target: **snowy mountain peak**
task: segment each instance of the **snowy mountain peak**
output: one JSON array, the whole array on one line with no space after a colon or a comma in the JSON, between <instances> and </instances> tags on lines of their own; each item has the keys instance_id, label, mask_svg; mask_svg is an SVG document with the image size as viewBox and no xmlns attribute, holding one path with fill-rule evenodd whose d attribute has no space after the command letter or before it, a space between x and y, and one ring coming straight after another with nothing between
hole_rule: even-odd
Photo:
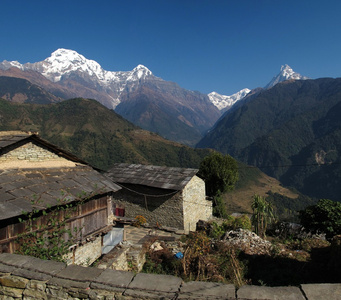
<instances>
[{"instance_id":1,"label":"snowy mountain peak","mask_svg":"<svg viewBox=\"0 0 341 300\"><path fill-rule=\"evenodd\" d=\"M21 64L17 61L10 61L4 60L4 61L0 63L0 69L6 70L12 67L15 67L21 70L25 69L24 68L22 64Z\"/></svg>"},{"instance_id":2,"label":"snowy mountain peak","mask_svg":"<svg viewBox=\"0 0 341 300\"><path fill-rule=\"evenodd\" d=\"M137 76L137 79L146 78L144 77L152 75L152 73L148 68L143 65L140 64L132 70L132 77L135 77L134 80Z\"/></svg>"},{"instance_id":3,"label":"snowy mountain peak","mask_svg":"<svg viewBox=\"0 0 341 300\"><path fill-rule=\"evenodd\" d=\"M288 65L286 64L281 66L280 73L274 77L273 78L264 88L267 89L269 89L276 85L278 83L288 80L305 80L310 78L301 75L301 74L294 72L292 68Z\"/></svg>"},{"instance_id":4,"label":"snowy mountain peak","mask_svg":"<svg viewBox=\"0 0 341 300\"><path fill-rule=\"evenodd\" d=\"M230 96L227 96L219 94L215 92L211 92L208 96L211 102L220 110L222 110L226 108L230 108L233 105L238 101L245 97L251 90L247 88L245 88L234 94Z\"/></svg>"},{"instance_id":5,"label":"snowy mountain peak","mask_svg":"<svg viewBox=\"0 0 341 300\"><path fill-rule=\"evenodd\" d=\"M50 59L53 60L60 60L61 57L64 60L74 61L75 60L80 59L84 61L86 60L84 56L76 52L77 51L61 48L59 48L51 54Z\"/></svg>"},{"instance_id":6,"label":"snowy mountain peak","mask_svg":"<svg viewBox=\"0 0 341 300\"><path fill-rule=\"evenodd\" d=\"M92 60L88 60L82 55L73 50L66 49L60 48L53 52L50 57L46 58L44 61L32 64L31 63L29 67L43 74L47 78L54 82L60 81L63 76L75 71L84 72L91 76L95 75L99 80L103 80L105 76L104 75L104 71L98 63Z\"/></svg>"}]
</instances>

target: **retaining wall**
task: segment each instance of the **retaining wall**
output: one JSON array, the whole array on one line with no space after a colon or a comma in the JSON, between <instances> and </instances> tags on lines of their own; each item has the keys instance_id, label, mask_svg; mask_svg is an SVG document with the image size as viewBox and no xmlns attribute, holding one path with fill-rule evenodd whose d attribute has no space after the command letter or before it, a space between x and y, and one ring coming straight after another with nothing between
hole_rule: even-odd
<instances>
[{"instance_id":1,"label":"retaining wall","mask_svg":"<svg viewBox=\"0 0 341 300\"><path fill-rule=\"evenodd\" d=\"M47 261L27 256L2 253L0 257L0 299L24 299L28 300L35 299L100 299L104 300L111 299L123 300L128 299L213 299L273 300L318 300L325 299L332 300L341 299L341 284L303 284L299 287L278 287L244 286L237 290L233 285L208 282L183 282L180 278L168 275L158 275L110 270L106 270L90 267L84 267L51 261Z\"/></svg>"}]
</instances>

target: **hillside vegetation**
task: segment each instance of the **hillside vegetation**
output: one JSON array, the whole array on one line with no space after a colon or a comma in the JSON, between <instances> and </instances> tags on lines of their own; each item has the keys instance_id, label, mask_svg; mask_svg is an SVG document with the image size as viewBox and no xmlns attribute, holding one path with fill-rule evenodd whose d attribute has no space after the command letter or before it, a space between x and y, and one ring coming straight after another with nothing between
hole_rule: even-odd
<instances>
[{"instance_id":1,"label":"hillside vegetation","mask_svg":"<svg viewBox=\"0 0 341 300\"><path fill-rule=\"evenodd\" d=\"M279 220L283 221L298 222L298 211L305 209L308 206L316 203L317 199L308 197L293 189L285 187L276 179L267 175L259 170L258 168L251 167L239 162L238 164L239 176L239 180L236 184L234 190L228 192L223 195L223 199L227 209L227 213L230 214L237 213L252 214L252 210L251 205L255 195L258 195L267 199L273 206L275 210L275 213Z\"/></svg>"},{"instance_id":2,"label":"hillside vegetation","mask_svg":"<svg viewBox=\"0 0 341 300\"><path fill-rule=\"evenodd\" d=\"M0 130L20 130L38 132L41 137L62 148L69 151L93 165L102 169L107 169L114 163L118 162L151 164L178 167L198 167L201 161L209 152L208 150L195 149L173 142L166 140L158 135L141 129L121 117L113 111L108 109L94 100L77 98L50 105L26 104L12 103L0 98Z\"/></svg>"},{"instance_id":3,"label":"hillside vegetation","mask_svg":"<svg viewBox=\"0 0 341 300\"><path fill-rule=\"evenodd\" d=\"M22 103L28 103L47 104L51 103L60 102L62 99L48 92L42 88L37 85L33 84L26 79L16 78L4 76L0 76L0 97L13 102Z\"/></svg>"},{"instance_id":4,"label":"hillside vegetation","mask_svg":"<svg viewBox=\"0 0 341 300\"><path fill-rule=\"evenodd\" d=\"M262 91L243 101L225 115L210 133L199 143L199 147L210 147L231 155L237 159L249 165L255 165L267 174L278 179L286 186L291 186L303 193L318 198L328 198L340 201L341 187L341 162L340 158L341 144L341 79L324 78L315 80L289 81L278 84L269 90Z\"/></svg>"}]
</instances>

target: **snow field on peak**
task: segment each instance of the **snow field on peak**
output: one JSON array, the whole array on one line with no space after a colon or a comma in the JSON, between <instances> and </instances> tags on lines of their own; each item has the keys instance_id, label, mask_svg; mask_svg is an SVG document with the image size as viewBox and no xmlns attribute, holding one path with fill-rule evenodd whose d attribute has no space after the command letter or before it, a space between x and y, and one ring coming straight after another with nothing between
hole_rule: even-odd
<instances>
[{"instance_id":1,"label":"snow field on peak","mask_svg":"<svg viewBox=\"0 0 341 300\"><path fill-rule=\"evenodd\" d=\"M225 109L223 108L229 107L233 105L238 101L245 97L251 90L247 88L245 88L234 94L229 96L223 95L220 94L215 92L211 92L208 96L211 102L220 110Z\"/></svg>"},{"instance_id":2,"label":"snow field on peak","mask_svg":"<svg viewBox=\"0 0 341 300\"><path fill-rule=\"evenodd\" d=\"M151 71L146 67L140 64L131 71L108 71L103 69L100 64L93 60L89 60L74 50L59 48L51 54L51 56L42 61L34 63L29 63L21 64L15 60L10 62L4 61L2 64L6 67L4 68L16 67L22 70L31 69L40 73L53 82L59 82L63 76L75 72L85 73L96 80L98 84L105 87L111 84L123 84L129 81L133 81L153 75Z\"/></svg>"}]
</instances>

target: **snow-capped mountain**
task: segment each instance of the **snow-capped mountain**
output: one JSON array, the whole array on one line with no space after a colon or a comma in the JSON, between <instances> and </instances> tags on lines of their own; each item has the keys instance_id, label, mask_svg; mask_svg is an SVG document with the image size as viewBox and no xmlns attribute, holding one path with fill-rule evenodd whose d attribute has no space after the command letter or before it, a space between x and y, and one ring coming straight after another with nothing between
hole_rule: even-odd
<instances>
[{"instance_id":1,"label":"snow-capped mountain","mask_svg":"<svg viewBox=\"0 0 341 300\"><path fill-rule=\"evenodd\" d=\"M246 96L251 90L247 88L245 88L234 94L230 96L228 96L222 95L216 92L212 92L208 94L208 96L211 102L220 110L228 109L238 101Z\"/></svg>"},{"instance_id":2,"label":"snow-capped mountain","mask_svg":"<svg viewBox=\"0 0 341 300\"><path fill-rule=\"evenodd\" d=\"M29 70L37 71L52 82L62 82L68 79L78 79L86 82L100 91L105 91L112 99L111 108L115 108L120 102L121 93L126 89L133 90L139 81L145 80L150 77L156 78L148 68L142 65L139 65L131 71L116 71L118 72L104 70L96 61L87 59L82 55L75 51L61 48L53 52L51 56L40 62L20 64L18 61L5 61L0 64L0 69L6 70L12 67L18 68L24 71ZM104 104L108 104L106 100Z\"/></svg>"},{"instance_id":3,"label":"snow-capped mountain","mask_svg":"<svg viewBox=\"0 0 341 300\"><path fill-rule=\"evenodd\" d=\"M222 95L215 92L208 93L208 96L211 102L221 111L225 111L232 107L236 102L242 99L249 94L251 90L247 88L245 88L234 94L230 96ZM278 83L288 80L305 80L309 78L298 73L294 72L292 68L286 64L282 66L279 74L273 77L273 78L263 89L269 89L274 86Z\"/></svg>"},{"instance_id":4,"label":"snow-capped mountain","mask_svg":"<svg viewBox=\"0 0 341 300\"><path fill-rule=\"evenodd\" d=\"M90 60L75 51L66 49L57 49L51 56L40 62L20 64L16 61L3 61L0 65L0 75L27 79L32 83L41 87L53 94L63 99L67 99L79 97L95 99L110 109L113 109L123 117L144 129L156 132L166 138L189 145L194 145L208 129L212 127L222 113L212 104L207 95L197 92L190 91L182 88L175 83L166 81L153 75L147 67L139 65L130 71L119 71L115 72L104 70L96 61Z\"/></svg>"},{"instance_id":5,"label":"snow-capped mountain","mask_svg":"<svg viewBox=\"0 0 341 300\"><path fill-rule=\"evenodd\" d=\"M309 79L309 78L298 73L294 72L292 68L286 64L282 66L279 74L274 77L273 78L264 88L265 89L269 89L274 86L278 83L288 80L304 80Z\"/></svg>"}]
</instances>

